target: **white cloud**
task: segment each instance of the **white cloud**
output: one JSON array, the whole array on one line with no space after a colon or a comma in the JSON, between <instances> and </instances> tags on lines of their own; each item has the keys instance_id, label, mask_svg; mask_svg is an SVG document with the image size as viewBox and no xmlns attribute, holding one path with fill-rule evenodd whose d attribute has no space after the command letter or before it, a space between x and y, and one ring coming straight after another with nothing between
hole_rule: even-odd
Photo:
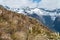
<instances>
[{"instance_id":1,"label":"white cloud","mask_svg":"<svg viewBox=\"0 0 60 40\"><path fill-rule=\"evenodd\" d=\"M60 8L60 0L43 0L39 3L39 7L48 8L46 9L51 9Z\"/></svg>"},{"instance_id":2,"label":"white cloud","mask_svg":"<svg viewBox=\"0 0 60 40\"><path fill-rule=\"evenodd\" d=\"M36 5L36 3L33 3L32 0L0 0L0 4L7 5L11 7L26 7L24 6L35 7Z\"/></svg>"},{"instance_id":3,"label":"white cloud","mask_svg":"<svg viewBox=\"0 0 60 40\"><path fill-rule=\"evenodd\" d=\"M7 5L11 7L21 7L28 6L33 8L37 6L37 5L36 1L34 4L32 1L33 0L0 0L0 4ZM38 7L50 9L60 8L60 0L41 0L41 2L39 2Z\"/></svg>"}]
</instances>

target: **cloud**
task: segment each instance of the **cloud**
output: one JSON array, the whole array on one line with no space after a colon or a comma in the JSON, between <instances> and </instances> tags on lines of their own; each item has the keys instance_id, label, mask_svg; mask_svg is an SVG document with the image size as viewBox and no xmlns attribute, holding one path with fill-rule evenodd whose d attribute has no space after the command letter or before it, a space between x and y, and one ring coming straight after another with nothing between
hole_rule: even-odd
<instances>
[{"instance_id":1,"label":"cloud","mask_svg":"<svg viewBox=\"0 0 60 40\"><path fill-rule=\"evenodd\" d=\"M39 7L48 8L46 9L51 9L60 8L60 0L43 0L39 3Z\"/></svg>"},{"instance_id":2,"label":"cloud","mask_svg":"<svg viewBox=\"0 0 60 40\"><path fill-rule=\"evenodd\" d=\"M38 3L33 3L32 0L0 0L0 4L7 5L11 7L26 7L27 6L32 7L36 7L36 4Z\"/></svg>"},{"instance_id":3,"label":"cloud","mask_svg":"<svg viewBox=\"0 0 60 40\"><path fill-rule=\"evenodd\" d=\"M37 6L37 4L39 8L44 8L51 9L60 8L60 0L41 0L41 1L37 3L38 2L33 2L33 0L0 0L0 4L7 5L11 7L26 7L27 6L33 8Z\"/></svg>"}]
</instances>

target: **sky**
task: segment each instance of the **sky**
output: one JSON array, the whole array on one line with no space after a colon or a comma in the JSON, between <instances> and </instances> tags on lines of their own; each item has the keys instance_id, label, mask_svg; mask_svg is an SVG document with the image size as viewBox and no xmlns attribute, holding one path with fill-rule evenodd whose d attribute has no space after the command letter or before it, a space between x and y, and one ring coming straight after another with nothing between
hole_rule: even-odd
<instances>
[{"instance_id":1,"label":"sky","mask_svg":"<svg viewBox=\"0 0 60 40\"><path fill-rule=\"evenodd\" d=\"M33 0L33 2L39 3L41 0Z\"/></svg>"},{"instance_id":2,"label":"sky","mask_svg":"<svg viewBox=\"0 0 60 40\"><path fill-rule=\"evenodd\" d=\"M60 0L0 0L0 4L3 5L7 5L7 6L16 8L21 7L19 8L23 7L27 7L27 6L31 8L37 7L41 8L53 9L60 8ZM39 6L37 6L37 5L38 5Z\"/></svg>"}]
</instances>

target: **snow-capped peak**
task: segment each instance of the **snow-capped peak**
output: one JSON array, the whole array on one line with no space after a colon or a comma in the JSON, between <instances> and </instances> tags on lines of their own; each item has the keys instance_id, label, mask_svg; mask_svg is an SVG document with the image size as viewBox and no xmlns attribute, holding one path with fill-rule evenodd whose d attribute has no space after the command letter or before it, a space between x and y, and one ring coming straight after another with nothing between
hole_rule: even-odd
<instances>
[{"instance_id":1,"label":"snow-capped peak","mask_svg":"<svg viewBox=\"0 0 60 40\"><path fill-rule=\"evenodd\" d=\"M21 13L28 16L33 17L37 19L41 22L46 25L50 28L53 28L53 24L57 16L60 16L60 9L55 9L51 10L43 8L36 8L38 7L34 8L25 7L23 8L11 8L7 6L5 6L6 9L17 12L17 13Z\"/></svg>"},{"instance_id":2,"label":"snow-capped peak","mask_svg":"<svg viewBox=\"0 0 60 40\"><path fill-rule=\"evenodd\" d=\"M60 16L60 9L56 9L50 10L43 8L36 8L38 7L34 8L25 7L23 8L11 8L7 6L4 7L7 8L9 10L16 11L14 12L25 14L23 15L27 15L30 14L28 15L37 14L39 16L49 16L47 15L51 16L52 20L55 20L56 16Z\"/></svg>"},{"instance_id":3,"label":"snow-capped peak","mask_svg":"<svg viewBox=\"0 0 60 40\"><path fill-rule=\"evenodd\" d=\"M37 8L33 9L35 10L30 10L33 12L37 14L38 15L43 15L43 14L42 10L41 10Z\"/></svg>"},{"instance_id":4,"label":"snow-capped peak","mask_svg":"<svg viewBox=\"0 0 60 40\"><path fill-rule=\"evenodd\" d=\"M25 13L31 14L36 13L34 14L41 15L49 15L52 16L50 15L55 16L60 15L60 9L49 10L42 8L31 8L27 7L23 8L11 8L7 6L4 7L6 8L13 11L20 13L24 13L27 14ZM57 15L57 13L58 13L58 14Z\"/></svg>"}]
</instances>

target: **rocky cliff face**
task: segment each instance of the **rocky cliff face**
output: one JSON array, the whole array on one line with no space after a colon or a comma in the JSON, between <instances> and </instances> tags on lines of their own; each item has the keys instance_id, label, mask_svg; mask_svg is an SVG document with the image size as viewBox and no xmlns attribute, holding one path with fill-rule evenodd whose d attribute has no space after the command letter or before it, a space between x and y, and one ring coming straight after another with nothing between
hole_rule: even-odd
<instances>
[{"instance_id":1,"label":"rocky cliff face","mask_svg":"<svg viewBox=\"0 0 60 40\"><path fill-rule=\"evenodd\" d=\"M56 31L60 32L60 16L57 16L53 24L54 24L54 27Z\"/></svg>"},{"instance_id":2,"label":"rocky cliff face","mask_svg":"<svg viewBox=\"0 0 60 40\"><path fill-rule=\"evenodd\" d=\"M51 40L55 40L60 39L60 36L58 34L51 31L45 26L37 20L35 18L31 18L25 15L16 13L17 12L13 12L6 9L2 6L0 4L0 40L49 40L47 39Z\"/></svg>"}]
</instances>

